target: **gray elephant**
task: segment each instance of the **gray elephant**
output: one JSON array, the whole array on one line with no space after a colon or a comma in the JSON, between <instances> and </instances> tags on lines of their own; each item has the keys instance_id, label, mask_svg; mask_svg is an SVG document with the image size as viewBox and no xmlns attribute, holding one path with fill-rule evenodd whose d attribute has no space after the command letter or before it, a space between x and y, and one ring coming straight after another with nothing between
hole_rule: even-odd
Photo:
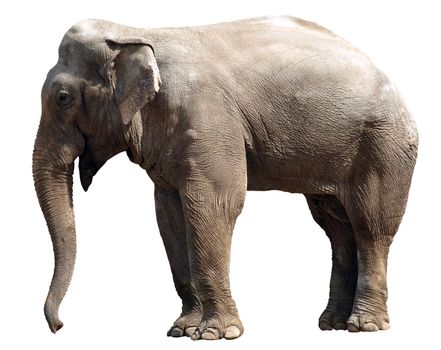
<instances>
[{"instance_id":1,"label":"gray elephant","mask_svg":"<svg viewBox=\"0 0 441 350\"><path fill-rule=\"evenodd\" d=\"M418 147L417 131L400 95L384 74L362 53L331 32L313 23L290 17L267 17L193 28L139 29L99 20L87 20L73 26L65 35L60 45L58 62L49 72L42 91L42 114L33 155L33 173L37 195L51 235L55 257L55 268L44 310L50 328L54 333L63 326L58 316L58 309L71 280L76 252L76 240L72 194L72 179L75 158L79 157L80 180L86 191L95 174L113 156L125 150L131 162L140 165L154 182L157 219L170 264L177 292L182 300L182 312L169 331L170 336L189 336L193 339L237 339L244 331L230 291L229 278L230 244L236 219L241 212L247 190L277 190L304 194L314 219L331 240L333 263L328 304L318 322L322 330L374 331L388 328L386 271L389 247L404 214Z\"/></svg>"}]
</instances>

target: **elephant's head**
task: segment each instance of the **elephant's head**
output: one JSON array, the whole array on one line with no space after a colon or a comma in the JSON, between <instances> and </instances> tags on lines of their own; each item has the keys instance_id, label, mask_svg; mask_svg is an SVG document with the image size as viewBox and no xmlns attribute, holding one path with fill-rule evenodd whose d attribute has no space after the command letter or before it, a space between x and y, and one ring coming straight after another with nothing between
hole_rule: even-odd
<instances>
[{"instance_id":1,"label":"elephant's head","mask_svg":"<svg viewBox=\"0 0 441 350\"><path fill-rule=\"evenodd\" d=\"M139 110L153 98L160 87L160 77L152 47L137 30L102 21L84 21L71 28L64 37L59 48L59 61L49 72L42 90L42 114L33 154L33 174L36 192L52 239L55 257L55 269L45 305L45 315L51 330L55 332L63 326L58 317L58 308L67 290L73 271L76 252L76 239L72 195L72 178L75 158L80 157L79 165L81 182L86 191L93 177L104 163L114 155L131 147L132 138L140 132L141 124Z\"/></svg>"}]
</instances>

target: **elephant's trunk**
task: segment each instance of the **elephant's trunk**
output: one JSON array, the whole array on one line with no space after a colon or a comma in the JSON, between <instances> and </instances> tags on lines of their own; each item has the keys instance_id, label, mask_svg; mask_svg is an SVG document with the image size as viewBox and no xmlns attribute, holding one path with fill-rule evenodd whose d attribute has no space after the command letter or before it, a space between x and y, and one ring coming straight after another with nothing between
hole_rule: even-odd
<instances>
[{"instance_id":1,"label":"elephant's trunk","mask_svg":"<svg viewBox=\"0 0 441 350\"><path fill-rule=\"evenodd\" d=\"M33 174L36 193L52 239L55 261L55 266L52 280L45 304L44 310L47 321L52 332L58 331L63 325L58 316L58 309L71 281L76 255L76 236L72 196L72 179L74 163L76 156L74 148L67 145L56 146L53 137L45 137L40 127L35 144L33 156Z\"/></svg>"}]
</instances>

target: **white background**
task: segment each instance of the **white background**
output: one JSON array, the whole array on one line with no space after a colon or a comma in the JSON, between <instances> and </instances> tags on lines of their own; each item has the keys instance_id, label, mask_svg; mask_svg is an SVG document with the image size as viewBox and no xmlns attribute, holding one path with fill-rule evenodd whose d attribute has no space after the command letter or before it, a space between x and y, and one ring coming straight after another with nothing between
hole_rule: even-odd
<instances>
[{"instance_id":1,"label":"white background","mask_svg":"<svg viewBox=\"0 0 441 350\"><path fill-rule=\"evenodd\" d=\"M440 252L439 201L441 197L439 165L441 147L440 124L440 39L439 14L434 1L267 1L109 1L47 1L3 2L1 6L0 89L1 108L0 113L0 178L0 349L91 349L224 348L241 349L256 346L280 348L381 349L407 345L424 349L439 347L440 303ZM122 154L109 161L96 177L88 193L82 192L76 172L74 190L78 239L78 255L73 281L60 310L65 326L56 336L50 333L43 315L43 306L53 269L52 245L33 188L31 172L31 155L40 115L40 90L48 70L56 63L58 45L65 31L77 21L87 18L100 18L140 27L180 26L210 23L270 14L287 14L314 21L334 31L367 53L394 81L406 99L419 127L420 151L407 211L391 250L389 262L389 309L392 327L389 331L372 334L350 334L342 331L322 332L317 327L318 317L326 305L331 264L331 250L326 236L313 221L302 196L278 192L249 193L234 234L231 273L232 289L245 329L244 335L236 341L193 342L187 338L178 339L166 338L166 332L180 312L180 301L175 293L167 261L155 220L152 183L143 171Z\"/></svg>"}]
</instances>

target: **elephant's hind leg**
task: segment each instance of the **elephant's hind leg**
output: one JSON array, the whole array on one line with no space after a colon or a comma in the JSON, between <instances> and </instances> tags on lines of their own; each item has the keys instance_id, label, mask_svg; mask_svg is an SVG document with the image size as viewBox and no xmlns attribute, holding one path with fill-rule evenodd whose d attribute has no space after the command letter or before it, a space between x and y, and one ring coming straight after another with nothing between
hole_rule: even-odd
<instances>
[{"instance_id":1,"label":"elephant's hind leg","mask_svg":"<svg viewBox=\"0 0 441 350\"><path fill-rule=\"evenodd\" d=\"M378 170L370 169L364 173L359 175L355 186L350 186L346 193L345 200L345 207L353 228L357 248L358 272L357 286L352 313L347 324L348 330L353 332L385 330L389 328L389 319L387 309L387 299L388 295L387 282L387 263L390 244L400 224L406 205L412 171L411 169L395 164L391 161L389 167L386 163Z\"/></svg>"},{"instance_id":2,"label":"elephant's hind leg","mask_svg":"<svg viewBox=\"0 0 441 350\"><path fill-rule=\"evenodd\" d=\"M321 330L346 329L346 324L352 310L357 282L357 255L353 229L349 221L345 210L336 197L329 195L305 195L311 212L314 219L326 233L330 240L332 249L332 270L330 284L329 300L326 308L319 318L319 326Z\"/></svg>"},{"instance_id":3,"label":"elephant's hind leg","mask_svg":"<svg viewBox=\"0 0 441 350\"><path fill-rule=\"evenodd\" d=\"M352 313L347 323L348 330L353 332L385 330L389 328L389 319L387 309L387 263L390 244L399 227L406 205L414 167L416 161L418 141L416 131L400 100L396 95L391 101L386 101L388 106L393 108L384 115L371 118L374 122L365 124L365 130L357 151L357 158L352 161L352 173L345 183L339 188L339 198L344 206L353 228L357 251L358 273L357 285ZM398 111L393 109L400 107Z\"/></svg>"}]
</instances>

